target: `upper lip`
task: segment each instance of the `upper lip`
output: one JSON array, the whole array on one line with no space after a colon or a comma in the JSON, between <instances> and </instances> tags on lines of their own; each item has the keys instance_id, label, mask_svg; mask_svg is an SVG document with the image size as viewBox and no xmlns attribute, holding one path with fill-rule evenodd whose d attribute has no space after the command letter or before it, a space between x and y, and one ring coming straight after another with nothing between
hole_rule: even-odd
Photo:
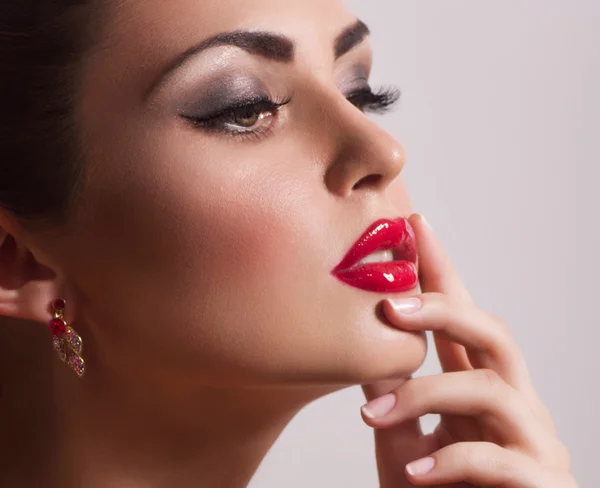
<instances>
[{"instance_id":1,"label":"upper lip","mask_svg":"<svg viewBox=\"0 0 600 488\"><path fill-rule=\"evenodd\" d=\"M372 253L381 250L392 250L395 261L404 260L416 263L417 259L416 244L414 232L410 224L406 218L402 217L395 219L380 219L371 224L354 244L344 257L333 270L334 273L345 270L354 266L361 260Z\"/></svg>"}]
</instances>

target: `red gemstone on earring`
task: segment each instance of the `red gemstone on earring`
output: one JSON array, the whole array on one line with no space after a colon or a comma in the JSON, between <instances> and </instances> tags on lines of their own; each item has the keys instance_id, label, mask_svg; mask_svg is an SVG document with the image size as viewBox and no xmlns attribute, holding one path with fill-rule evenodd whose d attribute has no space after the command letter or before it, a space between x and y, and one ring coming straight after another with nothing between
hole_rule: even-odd
<instances>
[{"instance_id":1,"label":"red gemstone on earring","mask_svg":"<svg viewBox=\"0 0 600 488\"><path fill-rule=\"evenodd\" d=\"M58 311L63 311L65 307L65 300L61 298L57 298L59 299L55 299L53 303L53 308Z\"/></svg>"},{"instance_id":2,"label":"red gemstone on earring","mask_svg":"<svg viewBox=\"0 0 600 488\"><path fill-rule=\"evenodd\" d=\"M55 318L50 321L49 326L50 330L54 335L59 336L63 334L65 332L66 328L66 324L62 319L58 318Z\"/></svg>"}]
</instances>

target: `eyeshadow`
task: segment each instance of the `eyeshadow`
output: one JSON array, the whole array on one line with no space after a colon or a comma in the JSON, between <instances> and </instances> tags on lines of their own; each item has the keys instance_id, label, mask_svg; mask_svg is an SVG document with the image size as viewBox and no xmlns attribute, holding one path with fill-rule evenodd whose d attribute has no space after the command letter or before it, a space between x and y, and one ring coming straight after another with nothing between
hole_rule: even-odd
<instances>
[{"instance_id":1,"label":"eyeshadow","mask_svg":"<svg viewBox=\"0 0 600 488\"><path fill-rule=\"evenodd\" d=\"M368 79L370 74L368 67L361 64L353 66L351 70L347 70L344 77L340 81L340 88L344 93L351 92L357 89L363 88L368 86Z\"/></svg>"},{"instance_id":2,"label":"eyeshadow","mask_svg":"<svg viewBox=\"0 0 600 488\"><path fill-rule=\"evenodd\" d=\"M228 76L226 77L219 77L205 82L196 90L181 104L181 112L188 115L196 115L209 114L230 106L245 102L250 99L254 99L265 95L266 91L262 82L256 78L250 77L236 77Z\"/></svg>"}]
</instances>

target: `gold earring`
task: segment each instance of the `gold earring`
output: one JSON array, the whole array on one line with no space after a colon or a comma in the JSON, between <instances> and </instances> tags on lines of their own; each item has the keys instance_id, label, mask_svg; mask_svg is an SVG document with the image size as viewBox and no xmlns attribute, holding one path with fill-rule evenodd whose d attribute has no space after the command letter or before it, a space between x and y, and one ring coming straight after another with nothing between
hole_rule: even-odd
<instances>
[{"instance_id":1,"label":"gold earring","mask_svg":"<svg viewBox=\"0 0 600 488\"><path fill-rule=\"evenodd\" d=\"M85 363L81 356L83 346L81 337L68 325L64 319L64 310L67 302L62 298L58 298L52 302L52 313L53 317L49 323L49 328L53 336L53 346L59 357L62 361L67 363L81 379L85 371Z\"/></svg>"}]
</instances>

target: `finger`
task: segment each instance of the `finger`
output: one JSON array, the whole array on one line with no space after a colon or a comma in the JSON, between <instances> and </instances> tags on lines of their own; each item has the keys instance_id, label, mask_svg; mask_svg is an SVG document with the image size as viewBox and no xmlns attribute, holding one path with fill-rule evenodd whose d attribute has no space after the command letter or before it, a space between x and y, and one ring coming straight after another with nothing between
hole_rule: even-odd
<instances>
[{"instance_id":1,"label":"finger","mask_svg":"<svg viewBox=\"0 0 600 488\"><path fill-rule=\"evenodd\" d=\"M460 277L456 268L440 241L422 215L415 214L409 217L409 222L414 232L417 245L419 280L423 292L435 292L444 293L467 302L473 302L473 299Z\"/></svg>"},{"instance_id":2,"label":"finger","mask_svg":"<svg viewBox=\"0 0 600 488\"><path fill-rule=\"evenodd\" d=\"M496 444L488 442L459 442L445 447L432 454L428 457L407 465L405 473L410 482L418 486L428 486L464 482L477 486L516 488L577 488L575 481L569 473L560 473L553 470L546 469L534 460L523 454L501 447ZM430 467L429 472L421 473Z\"/></svg>"},{"instance_id":3,"label":"finger","mask_svg":"<svg viewBox=\"0 0 600 488\"><path fill-rule=\"evenodd\" d=\"M386 380L382 380L375 383L361 385L364 394L367 401L377 398L399 387L413 376L409 374L401 378Z\"/></svg>"},{"instance_id":4,"label":"finger","mask_svg":"<svg viewBox=\"0 0 600 488\"><path fill-rule=\"evenodd\" d=\"M414 214L408 218L414 232L417 244L420 288L424 292L444 293L466 303L473 303L473 300L459 276L457 271L450 258L430 227L421 215ZM446 336L434 331L433 336L437 353L443 371L451 372L472 369L468 355L464 346L453 341ZM550 414L535 391L532 384L530 384L522 389L536 407L539 414L546 422L552 430L556 431ZM525 368L524 361L521 359L524 370Z\"/></svg>"},{"instance_id":5,"label":"finger","mask_svg":"<svg viewBox=\"0 0 600 488\"><path fill-rule=\"evenodd\" d=\"M400 329L415 331L431 330L437 332L446 339L466 347L466 354L470 364L477 368L487 368L495 370L508 383L516 389L530 392L532 388L530 374L521 352L508 327L497 317L484 311L471 302L459 301L450 296L438 293L425 293L415 297L384 300L383 306L384 314L391 324ZM409 309L408 305L413 304L420 305L419 309Z\"/></svg>"},{"instance_id":6,"label":"finger","mask_svg":"<svg viewBox=\"0 0 600 488\"><path fill-rule=\"evenodd\" d=\"M473 299L461 279L453 263L433 231L421 215L415 214L408 218L414 232L417 245L419 282L422 292L435 292L444 293L461 301L472 303ZM472 369L464 347L451 341L447 338L434 334L434 340L437 353L443 371L456 371Z\"/></svg>"},{"instance_id":7,"label":"finger","mask_svg":"<svg viewBox=\"0 0 600 488\"><path fill-rule=\"evenodd\" d=\"M553 437L529 407L523 394L511 387L494 370L484 369L477 369L469 371L454 372L411 379L390 393L394 398L383 399L367 404L361 409L365 423L377 429L386 429L400 423L429 414L443 414L478 417L479 422L503 445L511 445L541 461L554 454L558 440Z\"/></svg>"},{"instance_id":8,"label":"finger","mask_svg":"<svg viewBox=\"0 0 600 488\"><path fill-rule=\"evenodd\" d=\"M508 384L525 394L534 410L552 432L557 432L551 415L534 388L530 372L518 345L506 324L498 317L481 310L471 303L454 301L449 296L436 293L426 293L421 295L407 299L385 299L382 308L387 319L393 326L407 330L430 330L454 344L459 343L464 346L469 362L478 368L487 368L495 370ZM421 309L409 314L402 303L406 300L416 301L422 305Z\"/></svg>"},{"instance_id":9,"label":"finger","mask_svg":"<svg viewBox=\"0 0 600 488\"><path fill-rule=\"evenodd\" d=\"M418 418L412 418L402 423L398 423L390 432L378 434L380 444L385 445L387 449L395 455L398 453L407 452L407 447L409 447L408 452L410 452L410 445L415 446L423 434L422 428ZM385 395L389 392L398 388L411 378L411 375L400 379L388 380L361 386L367 402Z\"/></svg>"}]
</instances>

